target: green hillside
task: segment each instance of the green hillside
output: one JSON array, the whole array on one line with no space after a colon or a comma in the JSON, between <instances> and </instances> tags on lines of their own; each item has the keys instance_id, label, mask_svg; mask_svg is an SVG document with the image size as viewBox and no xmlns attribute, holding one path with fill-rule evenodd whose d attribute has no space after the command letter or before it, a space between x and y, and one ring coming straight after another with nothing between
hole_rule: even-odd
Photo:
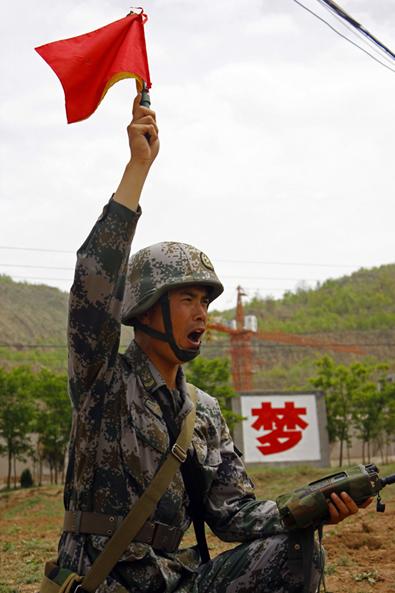
<instances>
[{"instance_id":1,"label":"green hillside","mask_svg":"<svg viewBox=\"0 0 395 593\"><path fill-rule=\"evenodd\" d=\"M15 282L8 276L0 275L0 330L1 342L21 342L54 343L64 342L67 310L68 294L55 288L44 285L35 285L24 282Z\"/></svg>"},{"instance_id":2,"label":"green hillside","mask_svg":"<svg viewBox=\"0 0 395 593\"><path fill-rule=\"evenodd\" d=\"M17 364L30 364L36 367L46 366L55 370L64 371L67 367L66 329L67 323L68 294L56 288L43 285L30 284L25 282L15 282L8 276L0 274L0 365L8 367ZM123 328L122 343L127 344L132 334L130 328Z\"/></svg>"},{"instance_id":3,"label":"green hillside","mask_svg":"<svg viewBox=\"0 0 395 593\"><path fill-rule=\"evenodd\" d=\"M45 365L58 369L64 369L66 358L65 337L66 327L68 295L58 289L44 285L35 285L24 282L15 282L8 276L0 275L0 362L7 366L11 364L21 363Z\"/></svg>"},{"instance_id":4,"label":"green hillside","mask_svg":"<svg viewBox=\"0 0 395 593\"><path fill-rule=\"evenodd\" d=\"M287 292L282 299L267 298L263 299L255 298L245 305L245 314L254 314L258 317L260 330L270 331L277 330L293 333L315 333L357 330L383 330L395 327L395 263L369 269L361 269L349 276L327 281L313 289L299 289L295 292ZM234 311L228 311L224 316L231 319L234 315Z\"/></svg>"},{"instance_id":5,"label":"green hillside","mask_svg":"<svg viewBox=\"0 0 395 593\"><path fill-rule=\"evenodd\" d=\"M308 380L315 372L315 361L326 354L332 356L338 363L349 364L359 359L387 362L391 372L395 372L395 263L370 269L361 269L351 275L334 280L328 280L314 289L299 289L285 294L282 299L266 298L256 298L244 303L245 314L257 315L260 335L269 332L302 335L307 341L311 338L324 344L321 348L302 347L283 340L254 338L253 342L254 386L261 389L305 389L308 385ZM207 356L220 355L226 351L227 338L214 336L207 349ZM328 343L349 346L350 352L339 352L334 348L323 346ZM226 320L234 319L235 309L214 314ZM357 348L361 353L354 353Z\"/></svg>"},{"instance_id":6,"label":"green hillside","mask_svg":"<svg viewBox=\"0 0 395 593\"><path fill-rule=\"evenodd\" d=\"M258 318L260 332L276 331L313 337L327 342L360 345L365 356L389 362L392 368L395 363L395 263L371 269L362 269L350 275L334 280L328 280L314 289L299 289L295 292L287 292L282 299L267 298L263 299L255 298L244 304L245 314L255 314ZM48 366L57 370L66 370L66 326L68 294L52 287L15 282L7 276L0 276L0 364L8 366L24 362L38 366ZM255 382L257 387L284 388L303 385L306 377L311 375L315 360L325 353L332 354L330 349L313 349L256 339L254 345ZM220 334L213 335L204 347L203 354L208 357L228 354L228 337ZM219 313L214 311L212 315L231 320L234 316L234 309ZM347 363L356 358L355 354L336 354L335 358ZM131 334L128 330L121 339L124 345L129 341Z\"/></svg>"}]
</instances>

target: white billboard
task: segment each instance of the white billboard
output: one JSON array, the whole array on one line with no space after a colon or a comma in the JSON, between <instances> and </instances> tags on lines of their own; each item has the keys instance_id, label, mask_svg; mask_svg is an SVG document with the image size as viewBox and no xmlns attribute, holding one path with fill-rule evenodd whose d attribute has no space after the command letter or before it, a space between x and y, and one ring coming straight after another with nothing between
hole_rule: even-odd
<instances>
[{"instance_id":1,"label":"white billboard","mask_svg":"<svg viewBox=\"0 0 395 593\"><path fill-rule=\"evenodd\" d=\"M291 394L249 395L242 395L240 399L242 416L247 418L242 422L244 459L247 463L278 462L312 462L321 460L321 448L316 394Z\"/></svg>"}]
</instances>

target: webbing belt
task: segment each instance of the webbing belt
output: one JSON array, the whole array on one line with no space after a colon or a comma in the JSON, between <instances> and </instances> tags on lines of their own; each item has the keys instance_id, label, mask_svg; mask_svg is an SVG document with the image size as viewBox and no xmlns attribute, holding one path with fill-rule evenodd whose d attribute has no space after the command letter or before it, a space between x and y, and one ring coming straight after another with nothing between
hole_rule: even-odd
<instances>
[{"instance_id":1,"label":"webbing belt","mask_svg":"<svg viewBox=\"0 0 395 593\"><path fill-rule=\"evenodd\" d=\"M65 511L63 531L75 533L82 533L95 535L112 536L122 523L125 518L122 516L110 515L92 512ZM177 550L183 535L183 530L177 527L168 525L160 522L152 522L146 521L143 526L134 538L134 542L150 544L154 549L162 550L171 553Z\"/></svg>"}]
</instances>

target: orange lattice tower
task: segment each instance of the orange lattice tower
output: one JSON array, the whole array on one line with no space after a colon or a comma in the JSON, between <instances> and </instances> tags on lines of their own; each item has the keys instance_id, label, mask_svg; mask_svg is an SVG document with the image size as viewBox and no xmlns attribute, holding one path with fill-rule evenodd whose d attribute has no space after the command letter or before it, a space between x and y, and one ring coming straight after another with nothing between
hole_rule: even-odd
<instances>
[{"instance_id":1,"label":"orange lattice tower","mask_svg":"<svg viewBox=\"0 0 395 593\"><path fill-rule=\"evenodd\" d=\"M230 347L232 382L236 391L241 392L247 392L253 389L253 378L254 368L253 347L252 343L253 337L259 340L267 341L317 349L351 353L362 355L366 353L363 349L356 345L328 342L324 340L298 335L289 334L277 331L271 332L254 332L244 327L244 309L242 299L246 294L242 287L238 285L237 290L236 319L236 327L232 328L220 323L210 322L208 328L228 334L230 339Z\"/></svg>"}]
</instances>

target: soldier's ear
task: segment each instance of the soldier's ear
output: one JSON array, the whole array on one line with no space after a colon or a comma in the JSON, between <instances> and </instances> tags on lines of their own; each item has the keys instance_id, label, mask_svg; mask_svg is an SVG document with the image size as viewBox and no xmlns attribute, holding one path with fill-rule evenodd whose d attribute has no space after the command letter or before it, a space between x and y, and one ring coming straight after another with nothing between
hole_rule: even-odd
<instances>
[{"instance_id":1,"label":"soldier's ear","mask_svg":"<svg viewBox=\"0 0 395 593\"><path fill-rule=\"evenodd\" d=\"M137 318L141 323L148 325L152 322L155 315L157 309L160 309L160 305L158 301L155 304L151 306L148 310L140 314Z\"/></svg>"},{"instance_id":2,"label":"soldier's ear","mask_svg":"<svg viewBox=\"0 0 395 593\"><path fill-rule=\"evenodd\" d=\"M152 308L149 309L143 313L137 316L137 320L141 323L145 324L149 324L151 320L152 316Z\"/></svg>"}]
</instances>

